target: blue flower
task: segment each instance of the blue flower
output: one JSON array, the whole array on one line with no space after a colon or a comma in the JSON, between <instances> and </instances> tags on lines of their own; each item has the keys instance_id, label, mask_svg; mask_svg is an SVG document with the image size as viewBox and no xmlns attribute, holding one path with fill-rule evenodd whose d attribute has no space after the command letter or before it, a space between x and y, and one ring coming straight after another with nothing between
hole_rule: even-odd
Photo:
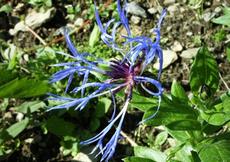
<instances>
[{"instance_id":1,"label":"blue flower","mask_svg":"<svg viewBox=\"0 0 230 162\"><path fill-rule=\"evenodd\" d=\"M101 32L101 37L105 44L121 53L123 55L123 59L119 60L113 59L108 62L99 59L94 56L87 53L79 53L71 41L66 30L64 34L68 48L72 55L70 55L63 53L59 53L72 58L73 62L62 63L54 65L64 67L64 69L57 72L51 77L51 82L56 82L66 78L68 78L68 80L65 92L68 93L71 82L75 76L82 78L82 82L80 86L72 89L70 93L76 94L80 93L82 97L78 98L64 97L52 94L50 94L50 100L56 100L62 102L62 103L49 109L49 110L58 109L67 109L72 107L76 110L80 110L84 109L90 100L103 95L111 95L114 107L113 113L107 127L104 128L100 133L88 140L81 142L82 145L86 145L94 143L98 143L93 151L98 151L98 155L102 154L101 161L107 161L112 158L118 141L120 137L120 133L128 106L132 99L132 95L133 89L139 84L148 93L159 98L158 110L160 106L161 96L163 92L163 88L159 80L162 70L163 59L162 50L160 46L160 27L163 19L167 11L164 10L158 22L157 28L152 31L156 34L156 38L153 42L150 38L144 36L132 37L125 11L125 4L122 8L119 0L117 0L117 7L120 20L116 22L115 19L108 21L104 26L100 19L98 11L95 6L95 12L96 20ZM160 63L158 77L154 79L143 75L143 73L146 68L155 58L158 58ZM116 112L115 94L123 89L125 95L124 98L124 103L119 113ZM116 40L117 31L118 27L124 27L127 33L127 36L121 35L126 41L121 45L119 45ZM104 81L98 82L89 82L89 75L94 75L96 72L107 77ZM105 137L108 133L116 125L117 125L114 133L107 143L104 142ZM86 88L94 89L94 91L88 94L84 93ZM153 85L158 91L153 91L146 85ZM143 122L155 116L157 112L150 117L141 122ZM113 25L111 32L108 32L112 23ZM101 68L102 66L107 66L107 68Z\"/></svg>"}]
</instances>

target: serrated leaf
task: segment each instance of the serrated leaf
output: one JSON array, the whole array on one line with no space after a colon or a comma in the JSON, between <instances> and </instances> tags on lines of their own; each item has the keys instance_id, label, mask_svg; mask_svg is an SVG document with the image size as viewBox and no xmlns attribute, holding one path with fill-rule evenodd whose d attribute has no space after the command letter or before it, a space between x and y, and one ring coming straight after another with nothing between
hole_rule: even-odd
<instances>
[{"instance_id":1,"label":"serrated leaf","mask_svg":"<svg viewBox=\"0 0 230 162\"><path fill-rule=\"evenodd\" d=\"M201 111L201 117L207 122L212 125L219 126L223 125L224 124L229 121L230 121L230 97L228 96L226 96L221 99L222 101L222 103L217 105L217 106L210 108L210 110L205 111Z\"/></svg>"},{"instance_id":2,"label":"serrated leaf","mask_svg":"<svg viewBox=\"0 0 230 162\"><path fill-rule=\"evenodd\" d=\"M157 113L154 118L147 120L146 123L148 125L155 126L164 125L169 128L171 129L178 130L200 130L200 124L197 120L197 116L196 112L193 108L186 104L182 102L179 102L175 100L171 100L164 96L163 95L159 111ZM144 119L147 118L156 112L156 108L155 108L147 110L144 115Z\"/></svg>"},{"instance_id":3,"label":"serrated leaf","mask_svg":"<svg viewBox=\"0 0 230 162\"><path fill-rule=\"evenodd\" d=\"M181 85L175 80L174 79L171 87L171 92L172 96L178 98L176 99L182 100L187 102L189 100L187 94L186 95L185 91Z\"/></svg>"},{"instance_id":4,"label":"serrated leaf","mask_svg":"<svg viewBox=\"0 0 230 162\"><path fill-rule=\"evenodd\" d=\"M137 146L135 147L134 148L134 154L135 156L144 158L152 160L158 162L166 162L167 157L166 156L164 153L157 150L153 150L153 149L147 147Z\"/></svg>"},{"instance_id":5,"label":"serrated leaf","mask_svg":"<svg viewBox=\"0 0 230 162\"><path fill-rule=\"evenodd\" d=\"M90 47L94 47L95 43L99 41L99 37L100 33L99 27L95 24L93 30L90 35L89 41L89 45Z\"/></svg>"},{"instance_id":6,"label":"serrated leaf","mask_svg":"<svg viewBox=\"0 0 230 162\"><path fill-rule=\"evenodd\" d=\"M228 140L223 140L212 143L206 143L202 145L204 146L200 149L199 153L199 156L202 162L226 162L230 161L230 141Z\"/></svg>"},{"instance_id":7,"label":"serrated leaf","mask_svg":"<svg viewBox=\"0 0 230 162\"><path fill-rule=\"evenodd\" d=\"M6 130L10 136L14 138L20 134L27 126L29 122L29 120L30 119L26 118L25 119L16 123L12 125L8 128Z\"/></svg>"},{"instance_id":8,"label":"serrated leaf","mask_svg":"<svg viewBox=\"0 0 230 162\"><path fill-rule=\"evenodd\" d=\"M213 95L218 87L219 81L218 67L216 61L213 57L209 51L207 47L203 46L205 47L200 48L192 65L191 71L190 74L190 87L194 94L198 94L201 88L201 87L206 86Z\"/></svg>"},{"instance_id":9,"label":"serrated leaf","mask_svg":"<svg viewBox=\"0 0 230 162\"><path fill-rule=\"evenodd\" d=\"M154 161L149 159L138 157L127 157L123 159L121 159L125 162L154 162Z\"/></svg>"},{"instance_id":10,"label":"serrated leaf","mask_svg":"<svg viewBox=\"0 0 230 162\"><path fill-rule=\"evenodd\" d=\"M42 81L29 79L25 78L19 79L17 78L1 86L0 87L0 98L24 98L38 96L46 94L49 90L49 86L48 81Z\"/></svg>"}]
</instances>

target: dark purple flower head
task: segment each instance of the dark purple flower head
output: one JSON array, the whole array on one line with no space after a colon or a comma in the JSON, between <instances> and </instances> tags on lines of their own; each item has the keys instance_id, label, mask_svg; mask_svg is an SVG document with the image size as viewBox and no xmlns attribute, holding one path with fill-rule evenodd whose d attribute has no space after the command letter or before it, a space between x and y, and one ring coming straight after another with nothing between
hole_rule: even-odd
<instances>
[{"instance_id":1,"label":"dark purple flower head","mask_svg":"<svg viewBox=\"0 0 230 162\"><path fill-rule=\"evenodd\" d=\"M110 20L104 26L101 21L97 10L95 6L95 14L97 23L101 31L101 37L105 44L121 53L124 57L120 60L112 59L108 62L99 59L94 56L87 53L79 53L71 41L67 31L65 34L66 41L68 48L72 55L61 53L60 54L73 58L73 62L57 64L53 66L62 66L65 68L52 75L51 82L56 82L66 78L68 78L66 89L66 94L75 75L82 77L82 82L80 86L71 90L71 93L80 93L82 97L78 98L64 97L50 94L50 99L60 101L62 103L49 109L50 110L74 107L76 111L84 109L87 104L91 99L105 95L111 95L114 107L113 113L107 127L102 130L99 134L88 140L81 142L82 145L91 144L97 142L95 149L93 151L99 150L97 155L102 154L101 161L108 161L113 156L118 141L120 137L120 133L123 121L129 104L132 98L132 92L136 85L140 85L145 91L151 95L159 98L159 103L157 110L159 109L163 89L161 83L159 81L162 69L163 59L162 51L160 45L160 28L163 18L167 12L164 10L157 24L157 28L153 30L156 34L156 38L153 42L150 38L144 36L132 37L125 11L125 7L121 7L120 0L117 0L117 7L120 20L121 21L115 22L115 19ZM158 58L160 64L157 78L151 78L143 75L143 73L146 68L155 58ZM118 114L116 110L115 96L117 92L123 90L125 94L123 107ZM124 27L127 32L127 36L122 36L126 41L120 46L116 41L117 29L120 27ZM99 73L108 77L106 80L98 82L89 82L89 75L95 75L95 73ZM103 142L105 137L115 124L117 124L116 130L107 143ZM85 89L93 87L95 89L92 93L88 94L85 93ZM157 91L152 91L147 85L152 85L157 88ZM157 112L156 113L141 122L143 122L155 116ZM108 31L112 23L113 26L110 34ZM107 69L101 68L101 65L107 66Z\"/></svg>"}]
</instances>

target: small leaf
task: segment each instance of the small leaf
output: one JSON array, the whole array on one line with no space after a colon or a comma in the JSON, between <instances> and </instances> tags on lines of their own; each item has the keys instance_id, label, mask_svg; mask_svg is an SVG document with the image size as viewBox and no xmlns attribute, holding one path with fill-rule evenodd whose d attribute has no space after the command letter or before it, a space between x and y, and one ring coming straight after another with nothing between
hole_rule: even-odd
<instances>
[{"instance_id":1,"label":"small leaf","mask_svg":"<svg viewBox=\"0 0 230 162\"><path fill-rule=\"evenodd\" d=\"M8 105L9 105L9 100L10 99L6 98L4 99L3 100L1 104L0 102L0 111L5 111L6 110Z\"/></svg>"},{"instance_id":2,"label":"small leaf","mask_svg":"<svg viewBox=\"0 0 230 162\"><path fill-rule=\"evenodd\" d=\"M166 141L168 136L168 133L165 131L162 132L157 135L154 144L155 142L155 145L159 146L163 145Z\"/></svg>"},{"instance_id":3,"label":"small leaf","mask_svg":"<svg viewBox=\"0 0 230 162\"><path fill-rule=\"evenodd\" d=\"M0 7L0 12L10 13L12 11L12 7L8 4L6 4Z\"/></svg>"},{"instance_id":4,"label":"small leaf","mask_svg":"<svg viewBox=\"0 0 230 162\"><path fill-rule=\"evenodd\" d=\"M135 156L144 158L152 160L158 162L166 162L167 157L166 156L165 154L157 150L153 150L153 149L147 147L137 146L135 147L134 148L134 154Z\"/></svg>"},{"instance_id":5,"label":"small leaf","mask_svg":"<svg viewBox=\"0 0 230 162\"><path fill-rule=\"evenodd\" d=\"M178 98L179 99L187 102L189 100L187 94L186 95L185 91L181 85L175 80L174 79L171 87L171 92L172 96Z\"/></svg>"},{"instance_id":6,"label":"small leaf","mask_svg":"<svg viewBox=\"0 0 230 162\"><path fill-rule=\"evenodd\" d=\"M212 94L214 94L219 84L219 76L218 67L216 61L213 57L209 51L207 47L203 47L201 48L200 48L192 65L190 76L190 85L192 90L194 94L198 94L204 85Z\"/></svg>"},{"instance_id":7,"label":"small leaf","mask_svg":"<svg viewBox=\"0 0 230 162\"><path fill-rule=\"evenodd\" d=\"M10 136L14 138L22 132L27 126L29 122L29 120L30 119L26 118L25 119L12 125L8 128L7 128L6 132L7 131Z\"/></svg>"},{"instance_id":8,"label":"small leaf","mask_svg":"<svg viewBox=\"0 0 230 162\"><path fill-rule=\"evenodd\" d=\"M93 30L90 35L89 41L89 45L90 47L94 47L95 43L97 43L99 40L99 35L100 33L99 28L95 23Z\"/></svg>"},{"instance_id":9,"label":"small leaf","mask_svg":"<svg viewBox=\"0 0 230 162\"><path fill-rule=\"evenodd\" d=\"M154 162L154 161L149 159L138 157L127 157L123 159L121 159L125 162Z\"/></svg>"}]
</instances>

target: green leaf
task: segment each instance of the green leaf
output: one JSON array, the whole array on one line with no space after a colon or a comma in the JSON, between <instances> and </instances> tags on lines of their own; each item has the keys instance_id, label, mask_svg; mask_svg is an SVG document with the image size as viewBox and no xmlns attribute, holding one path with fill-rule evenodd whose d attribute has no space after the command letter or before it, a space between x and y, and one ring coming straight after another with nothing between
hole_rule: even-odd
<instances>
[{"instance_id":1,"label":"green leaf","mask_svg":"<svg viewBox=\"0 0 230 162\"><path fill-rule=\"evenodd\" d=\"M135 147L134 148L134 154L135 156L144 158L152 160L158 162L166 162L167 157L166 156L164 153L157 150L153 150L153 149L147 147L137 146Z\"/></svg>"},{"instance_id":2,"label":"green leaf","mask_svg":"<svg viewBox=\"0 0 230 162\"><path fill-rule=\"evenodd\" d=\"M223 108L225 112L226 112L230 111L230 96L227 96L221 100L223 100L222 104L223 102Z\"/></svg>"},{"instance_id":3,"label":"green leaf","mask_svg":"<svg viewBox=\"0 0 230 162\"><path fill-rule=\"evenodd\" d=\"M99 118L103 117L105 114L106 113L107 113L112 103L113 102L109 99L104 97L105 98L100 98L97 105L96 106L95 114L92 116Z\"/></svg>"},{"instance_id":4,"label":"green leaf","mask_svg":"<svg viewBox=\"0 0 230 162\"><path fill-rule=\"evenodd\" d=\"M230 8L229 7L225 7L224 10L224 15L214 19L211 21L217 24L225 25L230 26Z\"/></svg>"},{"instance_id":5,"label":"green leaf","mask_svg":"<svg viewBox=\"0 0 230 162\"><path fill-rule=\"evenodd\" d=\"M201 111L201 116L204 120L210 124L217 126L220 126L224 124L229 121L230 121L230 97L228 96L221 98L222 102L222 103L215 106L206 111Z\"/></svg>"},{"instance_id":6,"label":"green leaf","mask_svg":"<svg viewBox=\"0 0 230 162\"><path fill-rule=\"evenodd\" d=\"M15 65L16 67L17 61L17 56L20 56L19 52L20 54L20 52L18 48L13 44L9 44L8 47L4 52L5 53L2 53L3 58L9 61L7 69L10 70L14 69Z\"/></svg>"},{"instance_id":7,"label":"green leaf","mask_svg":"<svg viewBox=\"0 0 230 162\"><path fill-rule=\"evenodd\" d=\"M185 103L180 102L173 100L168 99L167 97L163 96L162 99L161 103L160 108L155 117L151 119L146 121L147 126L148 125L155 126L164 125L169 128L171 129L178 130L200 130L200 124L197 120L197 116L196 111L191 107ZM145 112L144 117L144 118L148 118L149 117L156 112L156 107Z\"/></svg>"},{"instance_id":8,"label":"green leaf","mask_svg":"<svg viewBox=\"0 0 230 162\"><path fill-rule=\"evenodd\" d=\"M157 135L154 144L155 142L155 145L159 146L163 145L166 141L168 136L168 133L165 131L162 132Z\"/></svg>"},{"instance_id":9,"label":"green leaf","mask_svg":"<svg viewBox=\"0 0 230 162\"><path fill-rule=\"evenodd\" d=\"M89 127L90 131L94 132L95 131L99 128L100 124L100 120L97 118L92 118L90 122L90 123Z\"/></svg>"},{"instance_id":10,"label":"green leaf","mask_svg":"<svg viewBox=\"0 0 230 162\"><path fill-rule=\"evenodd\" d=\"M25 78L19 79L17 78L1 86L0 87L0 97L3 98L24 98L38 96L46 94L49 90L49 86L48 81L46 81L34 80Z\"/></svg>"},{"instance_id":11,"label":"green leaf","mask_svg":"<svg viewBox=\"0 0 230 162\"><path fill-rule=\"evenodd\" d=\"M154 162L154 161L149 159L138 157L127 157L123 159L121 159L125 162Z\"/></svg>"},{"instance_id":12,"label":"green leaf","mask_svg":"<svg viewBox=\"0 0 230 162\"><path fill-rule=\"evenodd\" d=\"M73 136L73 132L75 128L75 125L73 123L65 121L65 120L54 116L50 118L46 121L45 120L45 125L49 132L50 132L58 136Z\"/></svg>"},{"instance_id":13,"label":"green leaf","mask_svg":"<svg viewBox=\"0 0 230 162\"><path fill-rule=\"evenodd\" d=\"M210 91L213 95L218 87L219 81L218 67L216 61L208 50L208 48L207 47L203 47L201 48L200 48L192 65L190 76L190 83L191 89L193 92L193 93L197 95L202 87L205 86L208 88L208 92Z\"/></svg>"},{"instance_id":14,"label":"green leaf","mask_svg":"<svg viewBox=\"0 0 230 162\"><path fill-rule=\"evenodd\" d=\"M226 50L227 58L227 59L230 63L230 48L229 46Z\"/></svg>"},{"instance_id":15,"label":"green leaf","mask_svg":"<svg viewBox=\"0 0 230 162\"><path fill-rule=\"evenodd\" d=\"M12 7L8 4L6 4L0 7L0 12L10 13L12 11Z\"/></svg>"},{"instance_id":16,"label":"green leaf","mask_svg":"<svg viewBox=\"0 0 230 162\"><path fill-rule=\"evenodd\" d=\"M228 121L230 120L230 111L228 112L209 112L211 113L205 112L201 112L201 117L210 124L217 126L223 125L224 124Z\"/></svg>"},{"instance_id":17,"label":"green leaf","mask_svg":"<svg viewBox=\"0 0 230 162\"><path fill-rule=\"evenodd\" d=\"M1 68L0 69L0 79L1 77L0 82L0 86L1 86L6 83L16 78L17 78L17 74L9 70L8 70Z\"/></svg>"},{"instance_id":18,"label":"green leaf","mask_svg":"<svg viewBox=\"0 0 230 162\"><path fill-rule=\"evenodd\" d=\"M143 96L142 96L136 92L133 92L132 100L130 104L133 107L138 109L142 111L147 111L149 109L154 107L158 105L158 99L156 98L150 98Z\"/></svg>"},{"instance_id":19,"label":"green leaf","mask_svg":"<svg viewBox=\"0 0 230 162\"><path fill-rule=\"evenodd\" d=\"M180 160L182 162L193 162L192 157L191 150L193 150L192 146L190 145L184 145L181 149L177 151L175 155L175 159Z\"/></svg>"},{"instance_id":20,"label":"green leaf","mask_svg":"<svg viewBox=\"0 0 230 162\"><path fill-rule=\"evenodd\" d=\"M6 98L4 99L3 100L1 104L0 102L0 111L5 111L6 110L8 105L9 105L9 100L10 99Z\"/></svg>"},{"instance_id":21,"label":"green leaf","mask_svg":"<svg viewBox=\"0 0 230 162\"><path fill-rule=\"evenodd\" d=\"M30 119L26 118L25 119L12 125L8 128L7 128L6 132L7 131L10 136L14 138L22 132L27 126L29 122L29 120Z\"/></svg>"},{"instance_id":22,"label":"green leaf","mask_svg":"<svg viewBox=\"0 0 230 162\"><path fill-rule=\"evenodd\" d=\"M69 136L64 136L64 139L59 143L61 144L60 151L64 154L62 155L66 156L70 154L73 156L76 156L79 150L78 147L78 142L79 144L78 140L79 142L78 138Z\"/></svg>"},{"instance_id":23,"label":"green leaf","mask_svg":"<svg viewBox=\"0 0 230 162\"><path fill-rule=\"evenodd\" d=\"M44 108L46 105L44 102L40 101L32 101L28 102L25 102L19 106L14 109L18 112L25 113L32 113L39 110L40 108Z\"/></svg>"},{"instance_id":24,"label":"green leaf","mask_svg":"<svg viewBox=\"0 0 230 162\"><path fill-rule=\"evenodd\" d=\"M228 140L222 140L212 143L204 143L198 154L202 162L229 162L230 160L230 141Z\"/></svg>"},{"instance_id":25,"label":"green leaf","mask_svg":"<svg viewBox=\"0 0 230 162\"><path fill-rule=\"evenodd\" d=\"M176 98L174 97L178 98L176 99L182 100L187 102L189 100L187 94L186 95L185 91L181 85L175 80L174 79L171 87L171 91L172 97Z\"/></svg>"},{"instance_id":26,"label":"green leaf","mask_svg":"<svg viewBox=\"0 0 230 162\"><path fill-rule=\"evenodd\" d=\"M97 25L98 24L95 24L93 30L90 35L89 41L89 45L90 47L94 47L95 43L97 43L99 41L99 37L100 33L99 28Z\"/></svg>"}]
</instances>

